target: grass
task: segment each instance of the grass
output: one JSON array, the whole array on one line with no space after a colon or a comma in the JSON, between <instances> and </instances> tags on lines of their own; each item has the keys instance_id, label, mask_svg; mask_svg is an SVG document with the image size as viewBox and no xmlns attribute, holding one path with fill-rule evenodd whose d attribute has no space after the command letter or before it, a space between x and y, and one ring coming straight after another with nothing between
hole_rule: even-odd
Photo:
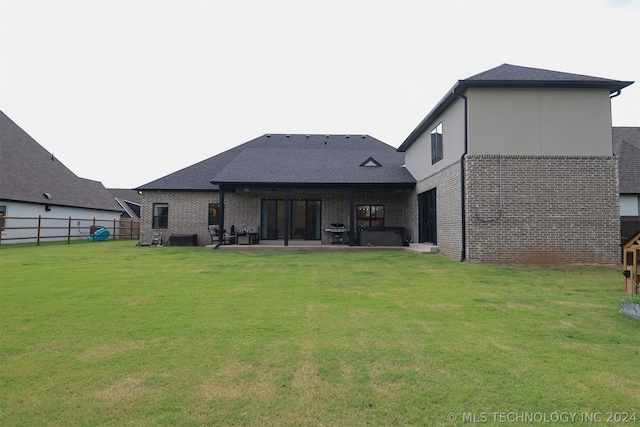
<instances>
[{"instance_id":1,"label":"grass","mask_svg":"<svg viewBox=\"0 0 640 427\"><path fill-rule=\"evenodd\" d=\"M192 248L135 247L130 241L40 246L2 246L0 256L0 426L82 425L86 426L227 425L347 426L370 425L463 425L465 413L486 413L490 425L494 420L492 413L593 413L640 412L640 323L617 313L623 285L620 269L595 267L537 268L462 264L442 256L419 255L397 251L364 251L345 253L233 253Z\"/></svg>"}]
</instances>

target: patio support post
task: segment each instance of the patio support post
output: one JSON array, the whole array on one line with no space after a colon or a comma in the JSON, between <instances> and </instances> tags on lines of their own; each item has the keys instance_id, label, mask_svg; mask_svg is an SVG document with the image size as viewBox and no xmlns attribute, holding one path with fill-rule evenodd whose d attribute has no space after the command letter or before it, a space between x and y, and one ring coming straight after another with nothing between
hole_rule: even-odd
<instances>
[{"instance_id":1,"label":"patio support post","mask_svg":"<svg viewBox=\"0 0 640 427\"><path fill-rule=\"evenodd\" d=\"M349 245L354 247L355 243L355 233L354 235L355 223L354 216L355 206L354 187L349 187L349 201L350 211L349 218L350 222L349 233Z\"/></svg>"},{"instance_id":2,"label":"patio support post","mask_svg":"<svg viewBox=\"0 0 640 427\"><path fill-rule=\"evenodd\" d=\"M219 202L220 206L219 215L219 228L218 232L219 238L219 243L222 244L224 243L224 238L223 234L224 226L224 191L222 187L223 186L220 186L219 195Z\"/></svg>"},{"instance_id":3,"label":"patio support post","mask_svg":"<svg viewBox=\"0 0 640 427\"><path fill-rule=\"evenodd\" d=\"M285 208L284 217L284 226L285 230L284 239L284 246L288 246L289 242L288 243L290 233L289 224L290 218L289 220L290 202L290 191L289 187L285 187L285 193L284 210Z\"/></svg>"},{"instance_id":4,"label":"patio support post","mask_svg":"<svg viewBox=\"0 0 640 427\"><path fill-rule=\"evenodd\" d=\"M289 247L289 187L285 187L284 190L284 245Z\"/></svg>"}]
</instances>

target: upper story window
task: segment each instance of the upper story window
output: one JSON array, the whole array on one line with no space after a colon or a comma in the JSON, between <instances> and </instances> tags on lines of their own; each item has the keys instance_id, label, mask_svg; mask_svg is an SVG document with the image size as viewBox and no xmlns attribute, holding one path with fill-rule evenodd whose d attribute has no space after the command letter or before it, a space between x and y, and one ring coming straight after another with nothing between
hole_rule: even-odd
<instances>
[{"instance_id":1,"label":"upper story window","mask_svg":"<svg viewBox=\"0 0 640 427\"><path fill-rule=\"evenodd\" d=\"M168 203L153 203L153 229L168 229Z\"/></svg>"},{"instance_id":2,"label":"upper story window","mask_svg":"<svg viewBox=\"0 0 640 427\"><path fill-rule=\"evenodd\" d=\"M431 132L431 151L432 165L439 161L443 159L443 125L441 121Z\"/></svg>"}]
</instances>

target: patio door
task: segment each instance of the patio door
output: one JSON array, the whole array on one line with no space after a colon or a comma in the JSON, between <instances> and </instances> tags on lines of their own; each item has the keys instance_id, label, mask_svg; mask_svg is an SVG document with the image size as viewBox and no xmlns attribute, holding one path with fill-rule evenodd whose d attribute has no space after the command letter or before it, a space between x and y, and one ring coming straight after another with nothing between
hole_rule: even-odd
<instances>
[{"instance_id":1,"label":"patio door","mask_svg":"<svg viewBox=\"0 0 640 427\"><path fill-rule=\"evenodd\" d=\"M317 200L290 200L290 208L289 239L321 240L321 201ZM284 239L285 235L284 219L285 207L284 200L262 200L261 239L271 240Z\"/></svg>"},{"instance_id":2,"label":"patio door","mask_svg":"<svg viewBox=\"0 0 640 427\"><path fill-rule=\"evenodd\" d=\"M435 188L418 195L419 243L431 243L435 245L437 244L437 226L436 217L437 213L436 206L436 190Z\"/></svg>"},{"instance_id":3,"label":"patio door","mask_svg":"<svg viewBox=\"0 0 640 427\"><path fill-rule=\"evenodd\" d=\"M266 240L271 240L284 239L285 228L284 225L284 200L262 200L261 219L261 239Z\"/></svg>"}]
</instances>

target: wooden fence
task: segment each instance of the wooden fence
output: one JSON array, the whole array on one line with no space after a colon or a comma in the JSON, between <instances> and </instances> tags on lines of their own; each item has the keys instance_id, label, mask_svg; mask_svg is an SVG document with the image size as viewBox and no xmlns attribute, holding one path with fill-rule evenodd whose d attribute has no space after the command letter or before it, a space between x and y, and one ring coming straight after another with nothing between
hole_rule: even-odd
<instances>
[{"instance_id":1,"label":"wooden fence","mask_svg":"<svg viewBox=\"0 0 640 427\"><path fill-rule=\"evenodd\" d=\"M0 244L10 242L35 242L39 246L41 241L50 240L62 241L66 240L68 244L73 240L86 239L93 236L96 231L102 228L109 230L109 239L139 239L140 233L140 220L122 219L104 220L93 218L57 218L37 216L39 217L32 217L4 216L0 214L0 226L2 231L0 235Z\"/></svg>"}]
</instances>

